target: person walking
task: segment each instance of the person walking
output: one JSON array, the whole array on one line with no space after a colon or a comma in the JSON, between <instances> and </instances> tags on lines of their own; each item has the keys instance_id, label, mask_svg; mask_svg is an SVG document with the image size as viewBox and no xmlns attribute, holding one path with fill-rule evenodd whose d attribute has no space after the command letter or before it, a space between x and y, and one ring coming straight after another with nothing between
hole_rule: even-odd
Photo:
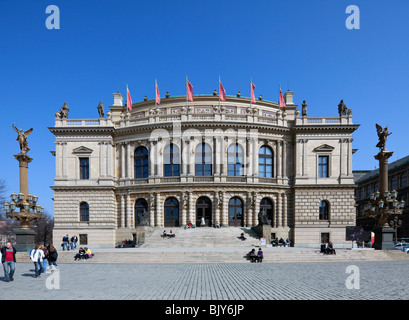
<instances>
[{"instance_id":1,"label":"person walking","mask_svg":"<svg viewBox=\"0 0 409 320\"><path fill-rule=\"evenodd\" d=\"M58 253L56 249L53 245L49 245L49 248L48 253L49 251L48 259L48 263L51 268L52 265L55 266L57 270L59 268L56 262L58 257Z\"/></svg>"},{"instance_id":2,"label":"person walking","mask_svg":"<svg viewBox=\"0 0 409 320\"><path fill-rule=\"evenodd\" d=\"M44 257L44 253L41 249L41 245L36 245L35 248L30 251L30 259L33 261L35 270L35 278L40 277L42 272L42 262Z\"/></svg>"},{"instance_id":3,"label":"person walking","mask_svg":"<svg viewBox=\"0 0 409 320\"><path fill-rule=\"evenodd\" d=\"M11 242L7 242L5 247L2 248L0 252L1 252L1 262L3 265L5 280L5 282L9 282L14 280L13 275L14 277L16 262L16 249L12 246Z\"/></svg>"},{"instance_id":4,"label":"person walking","mask_svg":"<svg viewBox=\"0 0 409 320\"><path fill-rule=\"evenodd\" d=\"M41 250L43 250L44 256L42 264L42 273L45 273L47 268L47 263L49 256L49 251L47 249L44 245L41 245Z\"/></svg>"}]
</instances>

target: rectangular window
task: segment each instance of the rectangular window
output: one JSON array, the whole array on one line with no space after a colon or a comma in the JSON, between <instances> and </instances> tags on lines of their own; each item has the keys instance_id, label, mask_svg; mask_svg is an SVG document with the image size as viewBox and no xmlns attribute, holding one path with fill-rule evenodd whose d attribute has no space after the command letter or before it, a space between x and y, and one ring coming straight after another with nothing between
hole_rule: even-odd
<instances>
[{"instance_id":1,"label":"rectangular window","mask_svg":"<svg viewBox=\"0 0 409 320\"><path fill-rule=\"evenodd\" d=\"M80 164L80 179L89 179L89 158L79 158Z\"/></svg>"},{"instance_id":2,"label":"rectangular window","mask_svg":"<svg viewBox=\"0 0 409 320\"><path fill-rule=\"evenodd\" d=\"M82 245L88 245L88 235L86 234L79 234L79 244Z\"/></svg>"},{"instance_id":3,"label":"rectangular window","mask_svg":"<svg viewBox=\"0 0 409 320\"><path fill-rule=\"evenodd\" d=\"M329 177L328 172L329 172L328 167L328 163L329 157L327 156L319 156L318 159L318 177L321 178L325 178Z\"/></svg>"}]
</instances>

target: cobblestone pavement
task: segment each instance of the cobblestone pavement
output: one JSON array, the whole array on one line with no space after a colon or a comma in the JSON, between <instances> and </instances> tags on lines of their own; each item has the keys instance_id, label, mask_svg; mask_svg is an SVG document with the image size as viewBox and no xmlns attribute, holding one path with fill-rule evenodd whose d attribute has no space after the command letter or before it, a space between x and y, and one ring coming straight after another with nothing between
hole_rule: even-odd
<instances>
[{"instance_id":1,"label":"cobblestone pavement","mask_svg":"<svg viewBox=\"0 0 409 320\"><path fill-rule=\"evenodd\" d=\"M409 299L409 289L406 272L408 261L383 261L381 262L288 263L276 264L208 264L204 265L184 264L165 265L111 264L60 264L59 270L52 273L45 273L41 278L34 278L34 266L29 263L17 263L14 281L4 282L3 272L0 279L0 299L5 300L57 300L120 300L247 300L371 300L375 299L388 300ZM347 267L351 265L358 267L351 272L347 272ZM360 287L357 289L348 289L347 283ZM356 276L355 281L351 281L351 276Z\"/></svg>"}]
</instances>

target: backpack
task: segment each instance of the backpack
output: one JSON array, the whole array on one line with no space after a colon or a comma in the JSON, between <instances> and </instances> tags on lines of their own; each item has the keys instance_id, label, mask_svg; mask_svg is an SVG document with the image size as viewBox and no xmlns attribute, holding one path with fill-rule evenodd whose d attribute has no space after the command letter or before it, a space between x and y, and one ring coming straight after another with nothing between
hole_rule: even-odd
<instances>
[{"instance_id":1,"label":"backpack","mask_svg":"<svg viewBox=\"0 0 409 320\"><path fill-rule=\"evenodd\" d=\"M34 258L35 252L36 254L36 249L33 249L31 250L29 255L31 260L34 262L35 262Z\"/></svg>"}]
</instances>

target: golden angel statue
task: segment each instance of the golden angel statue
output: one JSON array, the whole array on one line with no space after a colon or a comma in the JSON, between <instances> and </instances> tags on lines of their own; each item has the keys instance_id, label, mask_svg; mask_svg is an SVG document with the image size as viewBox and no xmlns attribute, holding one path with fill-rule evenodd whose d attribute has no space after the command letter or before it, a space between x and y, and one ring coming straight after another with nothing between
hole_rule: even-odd
<instances>
[{"instance_id":1,"label":"golden angel statue","mask_svg":"<svg viewBox=\"0 0 409 320\"><path fill-rule=\"evenodd\" d=\"M380 125L376 124L376 127L379 140L378 144L375 146L378 147L382 150L385 149L385 146L387 138L393 132L388 131L388 126L387 126L383 129Z\"/></svg>"},{"instance_id":2,"label":"golden angel statue","mask_svg":"<svg viewBox=\"0 0 409 320\"><path fill-rule=\"evenodd\" d=\"M24 132L22 131L24 130L20 129L17 128L15 123L13 123L12 126L14 130L18 133L17 139L16 139L19 143L20 145L21 153L25 154L26 153L30 150L27 143L27 138L31 133L33 130L33 128L30 129Z\"/></svg>"}]
</instances>

